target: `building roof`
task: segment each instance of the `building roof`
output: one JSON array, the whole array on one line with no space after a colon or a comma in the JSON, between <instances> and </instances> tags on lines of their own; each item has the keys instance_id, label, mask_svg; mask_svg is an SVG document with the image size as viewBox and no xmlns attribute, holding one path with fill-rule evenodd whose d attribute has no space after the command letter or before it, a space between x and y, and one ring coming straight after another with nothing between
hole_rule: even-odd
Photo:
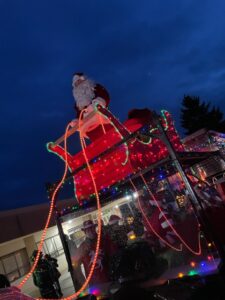
<instances>
[{"instance_id":1,"label":"building roof","mask_svg":"<svg viewBox=\"0 0 225 300\"><path fill-rule=\"evenodd\" d=\"M34 233L43 229L48 215L49 209L49 203L45 203L43 204L30 206L11 210L5 211L0 212L0 229L1 227L0 243L2 243L14 239ZM74 199L68 199L66 200L62 200L58 201L57 206L60 209L74 204ZM50 226L55 226L54 214L50 222Z\"/></svg>"}]
</instances>

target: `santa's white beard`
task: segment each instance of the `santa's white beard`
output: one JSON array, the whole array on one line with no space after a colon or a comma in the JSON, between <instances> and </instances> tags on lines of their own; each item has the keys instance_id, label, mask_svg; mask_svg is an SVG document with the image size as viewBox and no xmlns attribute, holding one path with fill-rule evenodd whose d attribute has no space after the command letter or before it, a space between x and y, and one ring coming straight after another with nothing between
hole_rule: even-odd
<instances>
[{"instance_id":1,"label":"santa's white beard","mask_svg":"<svg viewBox=\"0 0 225 300\"><path fill-rule=\"evenodd\" d=\"M76 105L77 106L79 110L81 110L86 106L90 105L91 103L94 98L94 91L95 83L90 80L85 80L76 87L73 87L73 95L75 99Z\"/></svg>"}]
</instances>

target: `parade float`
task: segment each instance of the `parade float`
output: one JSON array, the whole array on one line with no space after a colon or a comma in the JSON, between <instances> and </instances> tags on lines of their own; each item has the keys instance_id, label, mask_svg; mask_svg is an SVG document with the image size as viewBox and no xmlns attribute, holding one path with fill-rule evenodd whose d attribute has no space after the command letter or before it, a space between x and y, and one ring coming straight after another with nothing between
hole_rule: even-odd
<instances>
[{"instance_id":1,"label":"parade float","mask_svg":"<svg viewBox=\"0 0 225 300\"><path fill-rule=\"evenodd\" d=\"M48 151L57 155L64 162L65 170L62 179L50 185L48 191L51 202L49 214L39 247L41 251L50 218L54 213L76 293L64 299L74 299L86 293L94 294L99 297L109 297L113 283L120 283L138 280L144 281L149 289L152 285L160 285L166 281L189 276L205 276L210 273L218 272L224 256L223 250L225 226L221 223L224 217L224 202L216 190L207 182L193 172L192 166L205 160L211 156L211 152L186 151L175 128L173 120L169 112L162 109L159 114L147 108L130 110L127 120L120 122L109 109L110 98L106 88L89 80L83 73L76 73L73 78L73 92L77 117L67 125L64 135L54 142L48 142L47 147ZM69 187L73 192L74 205L61 210L57 210L57 201L60 201L60 194L68 182L74 185ZM76 145L68 145L69 137L77 135ZM35 262L30 272L20 285L21 288L35 268ZM81 150L73 152L79 142Z\"/></svg>"}]
</instances>

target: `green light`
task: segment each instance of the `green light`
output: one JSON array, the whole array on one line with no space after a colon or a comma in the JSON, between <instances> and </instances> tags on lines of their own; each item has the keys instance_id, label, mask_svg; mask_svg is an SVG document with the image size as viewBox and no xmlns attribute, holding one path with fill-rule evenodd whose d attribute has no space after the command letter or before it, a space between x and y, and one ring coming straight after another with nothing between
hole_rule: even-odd
<instances>
[{"instance_id":1,"label":"green light","mask_svg":"<svg viewBox=\"0 0 225 300\"><path fill-rule=\"evenodd\" d=\"M168 129L168 123L167 118L165 114L169 112L165 110L161 110L161 114L164 120L165 124L165 131L169 130Z\"/></svg>"},{"instance_id":2,"label":"green light","mask_svg":"<svg viewBox=\"0 0 225 300\"><path fill-rule=\"evenodd\" d=\"M198 274L199 273L195 270L190 270L188 274L188 276L193 276Z\"/></svg>"}]
</instances>

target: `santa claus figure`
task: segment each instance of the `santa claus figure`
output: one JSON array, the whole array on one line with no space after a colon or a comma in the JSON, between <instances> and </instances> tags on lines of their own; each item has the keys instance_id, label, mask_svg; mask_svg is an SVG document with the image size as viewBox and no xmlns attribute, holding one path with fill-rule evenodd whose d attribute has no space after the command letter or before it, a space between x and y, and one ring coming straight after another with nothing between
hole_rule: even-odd
<instances>
[{"instance_id":1,"label":"santa claus figure","mask_svg":"<svg viewBox=\"0 0 225 300\"><path fill-rule=\"evenodd\" d=\"M101 105L102 107L107 108L109 104L110 100L109 94L105 88L101 85L93 81L86 76L82 73L75 73L72 80L73 94L75 101L75 108L77 116L77 119L73 120L71 123L72 126L77 126L82 136L89 138L93 141L95 140L111 128L109 120L100 114L96 110L97 105ZM94 110L96 112L94 115ZM80 120L80 122L77 121Z\"/></svg>"}]
</instances>

